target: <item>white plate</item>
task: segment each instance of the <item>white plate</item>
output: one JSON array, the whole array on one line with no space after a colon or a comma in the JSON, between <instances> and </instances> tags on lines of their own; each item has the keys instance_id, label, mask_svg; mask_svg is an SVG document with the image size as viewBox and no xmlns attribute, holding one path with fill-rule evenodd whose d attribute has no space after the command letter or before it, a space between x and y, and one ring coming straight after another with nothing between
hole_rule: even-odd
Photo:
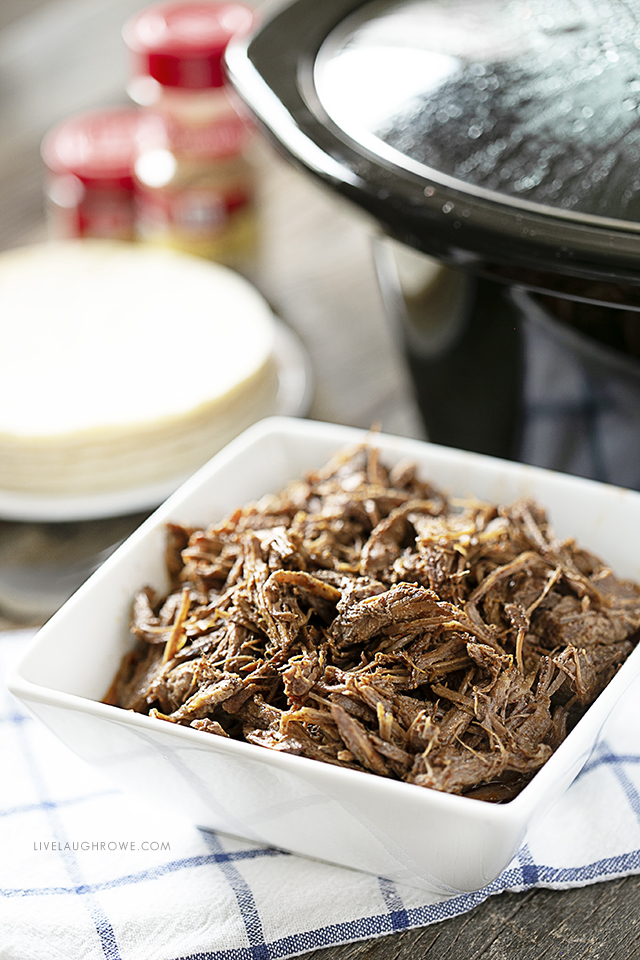
<instances>
[{"instance_id":1,"label":"white plate","mask_svg":"<svg viewBox=\"0 0 640 960\"><path fill-rule=\"evenodd\" d=\"M159 505L187 479L189 474L181 475L149 485L111 492L81 496L41 496L0 489L0 519L33 522L57 522L76 521L119 516L152 509ZM313 376L309 358L297 335L281 321L276 320L275 356L278 370L279 384L275 415L301 417L309 411L313 392Z\"/></svg>"}]
</instances>

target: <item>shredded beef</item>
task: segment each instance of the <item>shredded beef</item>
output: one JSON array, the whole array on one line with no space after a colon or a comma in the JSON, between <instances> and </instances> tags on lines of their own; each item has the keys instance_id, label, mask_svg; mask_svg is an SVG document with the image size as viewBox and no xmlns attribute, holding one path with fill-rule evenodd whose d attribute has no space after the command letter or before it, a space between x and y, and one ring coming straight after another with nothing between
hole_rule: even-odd
<instances>
[{"instance_id":1,"label":"shredded beef","mask_svg":"<svg viewBox=\"0 0 640 960\"><path fill-rule=\"evenodd\" d=\"M166 560L172 588L162 599L146 586L134 599L131 628L136 646L124 659L105 702L197 730L436 789L500 803L513 797L544 763L618 669L640 638L640 586L617 578L602 562L570 541L557 540L540 505L524 499L507 506L449 499L417 476L415 466L404 462L389 470L372 447L365 445L340 453L323 468L201 530L170 524Z\"/></svg>"}]
</instances>

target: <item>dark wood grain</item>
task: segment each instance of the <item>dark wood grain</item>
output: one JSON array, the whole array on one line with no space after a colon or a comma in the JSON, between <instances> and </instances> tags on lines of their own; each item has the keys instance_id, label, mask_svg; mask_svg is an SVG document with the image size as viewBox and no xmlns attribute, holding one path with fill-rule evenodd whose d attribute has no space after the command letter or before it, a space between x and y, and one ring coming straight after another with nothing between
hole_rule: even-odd
<instances>
[{"instance_id":1,"label":"dark wood grain","mask_svg":"<svg viewBox=\"0 0 640 960\"><path fill-rule=\"evenodd\" d=\"M640 956L640 920L637 913L640 900L640 878L630 877L567 891L540 890L492 897L470 912L430 926L345 946L320 950L304 955L303 960L449 960L554 960L629 960Z\"/></svg>"},{"instance_id":2,"label":"dark wood grain","mask_svg":"<svg viewBox=\"0 0 640 960\"><path fill-rule=\"evenodd\" d=\"M263 149L262 164L265 255L260 284L273 304L297 332L310 354L317 383L311 413L313 417L367 427L376 420L389 432L420 436L421 427L401 356L383 312L370 251L371 227ZM136 0L48 0L38 13L39 0L9 0L0 21L0 250L45 237L45 229L39 144L48 126L75 111L96 105L124 101L125 57L119 30L124 18L142 5ZM636 960L640 954L640 879L634 877L563 892L539 891L493 897L469 913L425 928L307 954L305 960L454 960L554 960Z\"/></svg>"}]
</instances>

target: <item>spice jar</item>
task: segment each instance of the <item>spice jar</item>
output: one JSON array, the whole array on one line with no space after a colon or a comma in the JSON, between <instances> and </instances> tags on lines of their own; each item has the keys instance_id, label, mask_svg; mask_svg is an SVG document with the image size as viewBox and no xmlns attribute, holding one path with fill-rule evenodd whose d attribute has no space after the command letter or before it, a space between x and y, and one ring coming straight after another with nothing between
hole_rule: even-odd
<instances>
[{"instance_id":1,"label":"spice jar","mask_svg":"<svg viewBox=\"0 0 640 960\"><path fill-rule=\"evenodd\" d=\"M257 241L254 168L247 155L251 139L249 127L233 106L223 70L223 55L231 37L253 25L253 12L243 4L192 0L150 6L129 20L123 30L124 39L133 55L133 76L128 90L132 98L144 108L145 120L135 172L137 195L137 238L217 260L250 276L254 269Z\"/></svg>"},{"instance_id":2,"label":"spice jar","mask_svg":"<svg viewBox=\"0 0 640 960\"><path fill-rule=\"evenodd\" d=\"M41 153L47 169L46 188L47 209L51 235L56 239L91 237L132 241L135 235L134 164L138 149L136 140L140 113L137 108L125 107L95 110L73 116L51 129L42 142Z\"/></svg>"}]
</instances>

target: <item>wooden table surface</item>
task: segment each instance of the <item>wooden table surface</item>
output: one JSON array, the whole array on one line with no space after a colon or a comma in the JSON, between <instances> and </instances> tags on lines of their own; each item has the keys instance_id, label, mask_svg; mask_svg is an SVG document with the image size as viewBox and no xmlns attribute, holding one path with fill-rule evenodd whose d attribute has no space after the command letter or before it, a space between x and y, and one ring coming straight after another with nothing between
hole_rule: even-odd
<instances>
[{"instance_id":1,"label":"wooden table surface","mask_svg":"<svg viewBox=\"0 0 640 960\"><path fill-rule=\"evenodd\" d=\"M293 327L308 351L315 377L315 392L310 414L314 418L366 427L377 421L385 431L421 437L422 428L407 379L404 363L382 309L370 251L370 226L264 147L262 165L265 248L261 286L282 317ZM0 0L0 250L46 237L39 144L50 125L78 110L125 102L126 58L120 34L121 24L141 3L130 0ZM432 926L307 955L307 960L380 960L422 957L432 960L506 960L562 957L566 960L630 960L640 955L640 878L628 878L564 892L539 891L493 897L470 913Z\"/></svg>"}]
</instances>

